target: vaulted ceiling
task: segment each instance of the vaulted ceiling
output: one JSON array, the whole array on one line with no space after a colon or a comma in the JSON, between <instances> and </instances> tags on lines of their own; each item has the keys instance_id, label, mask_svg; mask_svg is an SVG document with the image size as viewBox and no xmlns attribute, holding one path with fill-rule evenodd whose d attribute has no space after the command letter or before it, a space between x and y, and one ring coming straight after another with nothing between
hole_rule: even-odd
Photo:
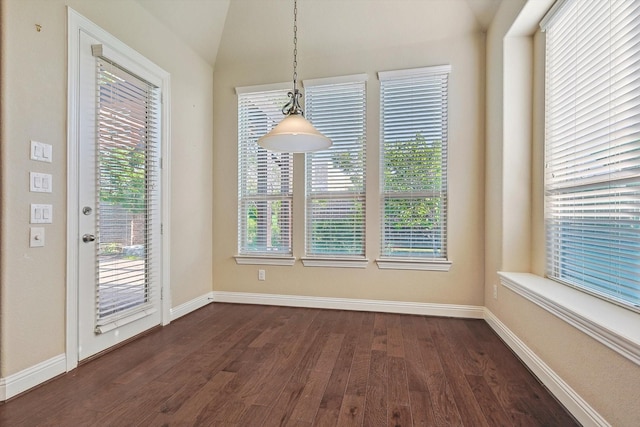
<instances>
[{"instance_id":1,"label":"vaulted ceiling","mask_svg":"<svg viewBox=\"0 0 640 427\"><path fill-rule=\"evenodd\" d=\"M317 55L338 49L348 52L361 46L374 46L391 47L400 43L410 43L414 40L421 40L428 31L430 38L446 38L451 30L444 24L451 19L441 19L443 14L452 15L460 22L460 26L470 31L487 29L502 0L298 0L299 18L299 34L304 43L300 45ZM288 48L291 43L293 0L137 0L139 4L176 34L206 61L215 67L216 61L243 60L251 57L273 55L284 45Z\"/></svg>"}]
</instances>

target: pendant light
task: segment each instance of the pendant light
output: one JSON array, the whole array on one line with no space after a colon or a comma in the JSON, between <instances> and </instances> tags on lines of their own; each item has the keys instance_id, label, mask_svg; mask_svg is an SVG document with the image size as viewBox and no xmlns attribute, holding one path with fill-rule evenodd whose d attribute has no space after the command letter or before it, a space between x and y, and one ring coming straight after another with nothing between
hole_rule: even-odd
<instances>
[{"instance_id":1,"label":"pendant light","mask_svg":"<svg viewBox=\"0 0 640 427\"><path fill-rule=\"evenodd\" d=\"M333 144L330 139L319 132L309 121L305 119L303 110L300 106L300 99L302 96L297 87L297 0L294 0L294 10L293 43L294 47L293 54L293 91L288 92L289 101L281 108L285 118L274 128L270 132L258 139L258 145L270 151L298 153L304 153L327 149Z\"/></svg>"}]
</instances>

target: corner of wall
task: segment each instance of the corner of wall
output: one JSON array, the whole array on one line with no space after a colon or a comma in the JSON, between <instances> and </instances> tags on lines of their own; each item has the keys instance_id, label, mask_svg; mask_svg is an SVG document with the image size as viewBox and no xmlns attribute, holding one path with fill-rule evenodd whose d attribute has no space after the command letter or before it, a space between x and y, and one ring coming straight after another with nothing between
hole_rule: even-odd
<instances>
[{"instance_id":1,"label":"corner of wall","mask_svg":"<svg viewBox=\"0 0 640 427\"><path fill-rule=\"evenodd\" d=\"M6 158L5 151L5 106L4 88L6 80L5 58L6 26L5 20L7 15L6 11L7 1L0 1L0 381L4 379L5 369L4 363L5 357L4 350L6 347L4 344L4 320L3 315L6 311L4 309L4 298L3 300L5 279L4 278L4 267L5 259L3 255L7 253L4 247L4 229L5 225L4 216L4 207L5 207L3 183L8 182L4 177L5 172L4 163ZM3 398L2 392L4 391L0 390L0 399Z\"/></svg>"}]
</instances>

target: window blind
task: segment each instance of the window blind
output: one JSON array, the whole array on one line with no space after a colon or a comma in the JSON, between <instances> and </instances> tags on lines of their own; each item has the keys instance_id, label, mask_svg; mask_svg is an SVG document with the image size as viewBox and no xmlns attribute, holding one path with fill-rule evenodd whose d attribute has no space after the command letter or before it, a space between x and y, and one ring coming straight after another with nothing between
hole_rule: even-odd
<instances>
[{"instance_id":1,"label":"window blind","mask_svg":"<svg viewBox=\"0 0 640 427\"><path fill-rule=\"evenodd\" d=\"M365 257L365 217L366 203L365 198L366 166L366 107L365 76L354 76L354 81L331 83L333 79L305 81L305 98L306 116L318 130L332 140L333 144L330 149L306 154L306 256L350 256Z\"/></svg>"},{"instance_id":2,"label":"window blind","mask_svg":"<svg viewBox=\"0 0 640 427\"><path fill-rule=\"evenodd\" d=\"M160 175L160 89L104 58L96 57L97 103L97 186L98 208L96 214L98 242L96 246L97 253L96 332L101 333L154 311L154 305L159 297L154 292L153 282L159 281L159 247L158 234L160 218L160 194L159 189Z\"/></svg>"},{"instance_id":3,"label":"window blind","mask_svg":"<svg viewBox=\"0 0 640 427\"><path fill-rule=\"evenodd\" d=\"M447 256L447 156L448 134L448 83L449 65L417 69L386 72L379 73L381 97L381 183L382 199L381 254L385 257L399 257L432 260L444 260Z\"/></svg>"},{"instance_id":4,"label":"window blind","mask_svg":"<svg viewBox=\"0 0 640 427\"><path fill-rule=\"evenodd\" d=\"M545 216L547 239L547 275L551 278L629 307L640 308L640 0L593 0L588 2L567 0L545 26L546 36Z\"/></svg>"},{"instance_id":5,"label":"window blind","mask_svg":"<svg viewBox=\"0 0 640 427\"><path fill-rule=\"evenodd\" d=\"M262 91L238 93L238 137L239 151L238 160L239 216L238 245L240 254L255 255L292 255L291 225L292 221L292 197L293 157L291 153L277 153L268 151L257 145L257 139L267 133L283 119L282 107L287 101L287 90L268 90Z\"/></svg>"}]
</instances>

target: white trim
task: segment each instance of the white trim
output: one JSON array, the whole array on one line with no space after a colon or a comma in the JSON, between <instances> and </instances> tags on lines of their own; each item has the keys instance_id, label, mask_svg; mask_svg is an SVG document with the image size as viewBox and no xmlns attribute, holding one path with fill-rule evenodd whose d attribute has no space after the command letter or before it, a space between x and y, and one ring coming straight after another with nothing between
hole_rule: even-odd
<instances>
[{"instance_id":1,"label":"white trim","mask_svg":"<svg viewBox=\"0 0 640 427\"><path fill-rule=\"evenodd\" d=\"M161 207L161 261L161 322L163 326L169 324L171 317L171 271L170 267L171 245L171 184L172 180L171 165L171 79L169 72L163 76L161 88L162 92L161 105L162 122L161 161Z\"/></svg>"},{"instance_id":2,"label":"white trim","mask_svg":"<svg viewBox=\"0 0 640 427\"><path fill-rule=\"evenodd\" d=\"M450 73L452 69L451 65L440 65L438 66L432 66L401 70L383 71L378 72L378 78L380 81L398 79L406 79L418 77L422 77L432 75Z\"/></svg>"},{"instance_id":3,"label":"white trim","mask_svg":"<svg viewBox=\"0 0 640 427\"><path fill-rule=\"evenodd\" d=\"M219 291L213 291L212 296L214 302L246 304L267 305L345 310L379 312L449 317L484 319L484 307L480 306L411 302L355 299L326 297L315 297L291 295L266 294Z\"/></svg>"},{"instance_id":4,"label":"white trim","mask_svg":"<svg viewBox=\"0 0 640 427\"><path fill-rule=\"evenodd\" d=\"M71 371L77 367L79 359L79 347L78 328L79 322L78 299L78 240L79 232L78 225L79 219L78 205L79 171L78 144L80 123L78 121L80 57L80 33L83 32L120 51L127 51L122 54L139 65L137 73L148 73L158 77L162 93L161 104L162 136L160 156L162 160L161 183L162 188L161 199L161 222L163 226L161 263L161 290L163 298L161 305L161 322L164 326L169 323L171 302L170 293L170 187L171 180L170 143L171 132L170 123L170 74L139 53L128 46L100 27L71 8L67 6L67 50L68 64L67 87L67 211L66 314L66 371Z\"/></svg>"},{"instance_id":5,"label":"white trim","mask_svg":"<svg viewBox=\"0 0 640 427\"><path fill-rule=\"evenodd\" d=\"M69 371L78 366L78 294L77 290L78 276L78 259L77 236L79 236L77 214L73 215L79 204L78 193L79 175L78 164L78 151L69 149L71 141L77 141L79 133L78 113L79 99L79 94L77 90L79 86L79 43L80 21L79 16L73 9L67 8L67 23L68 27L67 42L68 71L67 82L67 176L67 217L66 286L66 343L65 348L66 356L66 370Z\"/></svg>"},{"instance_id":6,"label":"white trim","mask_svg":"<svg viewBox=\"0 0 640 427\"><path fill-rule=\"evenodd\" d=\"M271 84L255 85L249 86L235 87L236 95L260 92L278 91L292 89L293 87L292 83L273 83Z\"/></svg>"},{"instance_id":7,"label":"white trim","mask_svg":"<svg viewBox=\"0 0 640 427\"><path fill-rule=\"evenodd\" d=\"M433 261L409 259L377 259L376 262L379 269L411 270L434 271L448 272L452 265L452 261Z\"/></svg>"},{"instance_id":8,"label":"white trim","mask_svg":"<svg viewBox=\"0 0 640 427\"><path fill-rule=\"evenodd\" d=\"M171 321L173 321L192 312L201 308L213 302L213 291L203 295L180 305L171 309Z\"/></svg>"},{"instance_id":9,"label":"white trim","mask_svg":"<svg viewBox=\"0 0 640 427\"><path fill-rule=\"evenodd\" d=\"M157 310L153 308L137 311L128 316L122 317L112 321L96 326L95 331L98 334L102 334L117 329L153 314L157 312Z\"/></svg>"},{"instance_id":10,"label":"white trim","mask_svg":"<svg viewBox=\"0 0 640 427\"><path fill-rule=\"evenodd\" d=\"M258 256L238 255L234 256L234 257L238 265L271 265L290 266L294 265L296 258L294 257L287 257L265 256Z\"/></svg>"},{"instance_id":11,"label":"white trim","mask_svg":"<svg viewBox=\"0 0 640 427\"><path fill-rule=\"evenodd\" d=\"M325 267L348 268L366 268L369 262L369 259L359 259L337 258L313 258L309 257L300 259L305 267Z\"/></svg>"},{"instance_id":12,"label":"white trim","mask_svg":"<svg viewBox=\"0 0 640 427\"><path fill-rule=\"evenodd\" d=\"M367 73L358 74L332 77L311 79L306 79L302 81L303 87L309 87L325 85L331 85L352 83L367 82L369 77Z\"/></svg>"},{"instance_id":13,"label":"white trim","mask_svg":"<svg viewBox=\"0 0 640 427\"><path fill-rule=\"evenodd\" d=\"M541 307L640 366L640 314L611 303L578 290L529 273L518 273L498 272L502 285Z\"/></svg>"},{"instance_id":14,"label":"white trim","mask_svg":"<svg viewBox=\"0 0 640 427\"><path fill-rule=\"evenodd\" d=\"M489 325L500 337L515 353L520 359L532 372L564 406L583 426L611 426L608 422L593 408L536 354L489 310L485 308L485 320Z\"/></svg>"},{"instance_id":15,"label":"white trim","mask_svg":"<svg viewBox=\"0 0 640 427\"><path fill-rule=\"evenodd\" d=\"M0 401L4 401L13 397L66 372L66 357L64 353L51 358L5 378L0 378Z\"/></svg>"}]
</instances>

